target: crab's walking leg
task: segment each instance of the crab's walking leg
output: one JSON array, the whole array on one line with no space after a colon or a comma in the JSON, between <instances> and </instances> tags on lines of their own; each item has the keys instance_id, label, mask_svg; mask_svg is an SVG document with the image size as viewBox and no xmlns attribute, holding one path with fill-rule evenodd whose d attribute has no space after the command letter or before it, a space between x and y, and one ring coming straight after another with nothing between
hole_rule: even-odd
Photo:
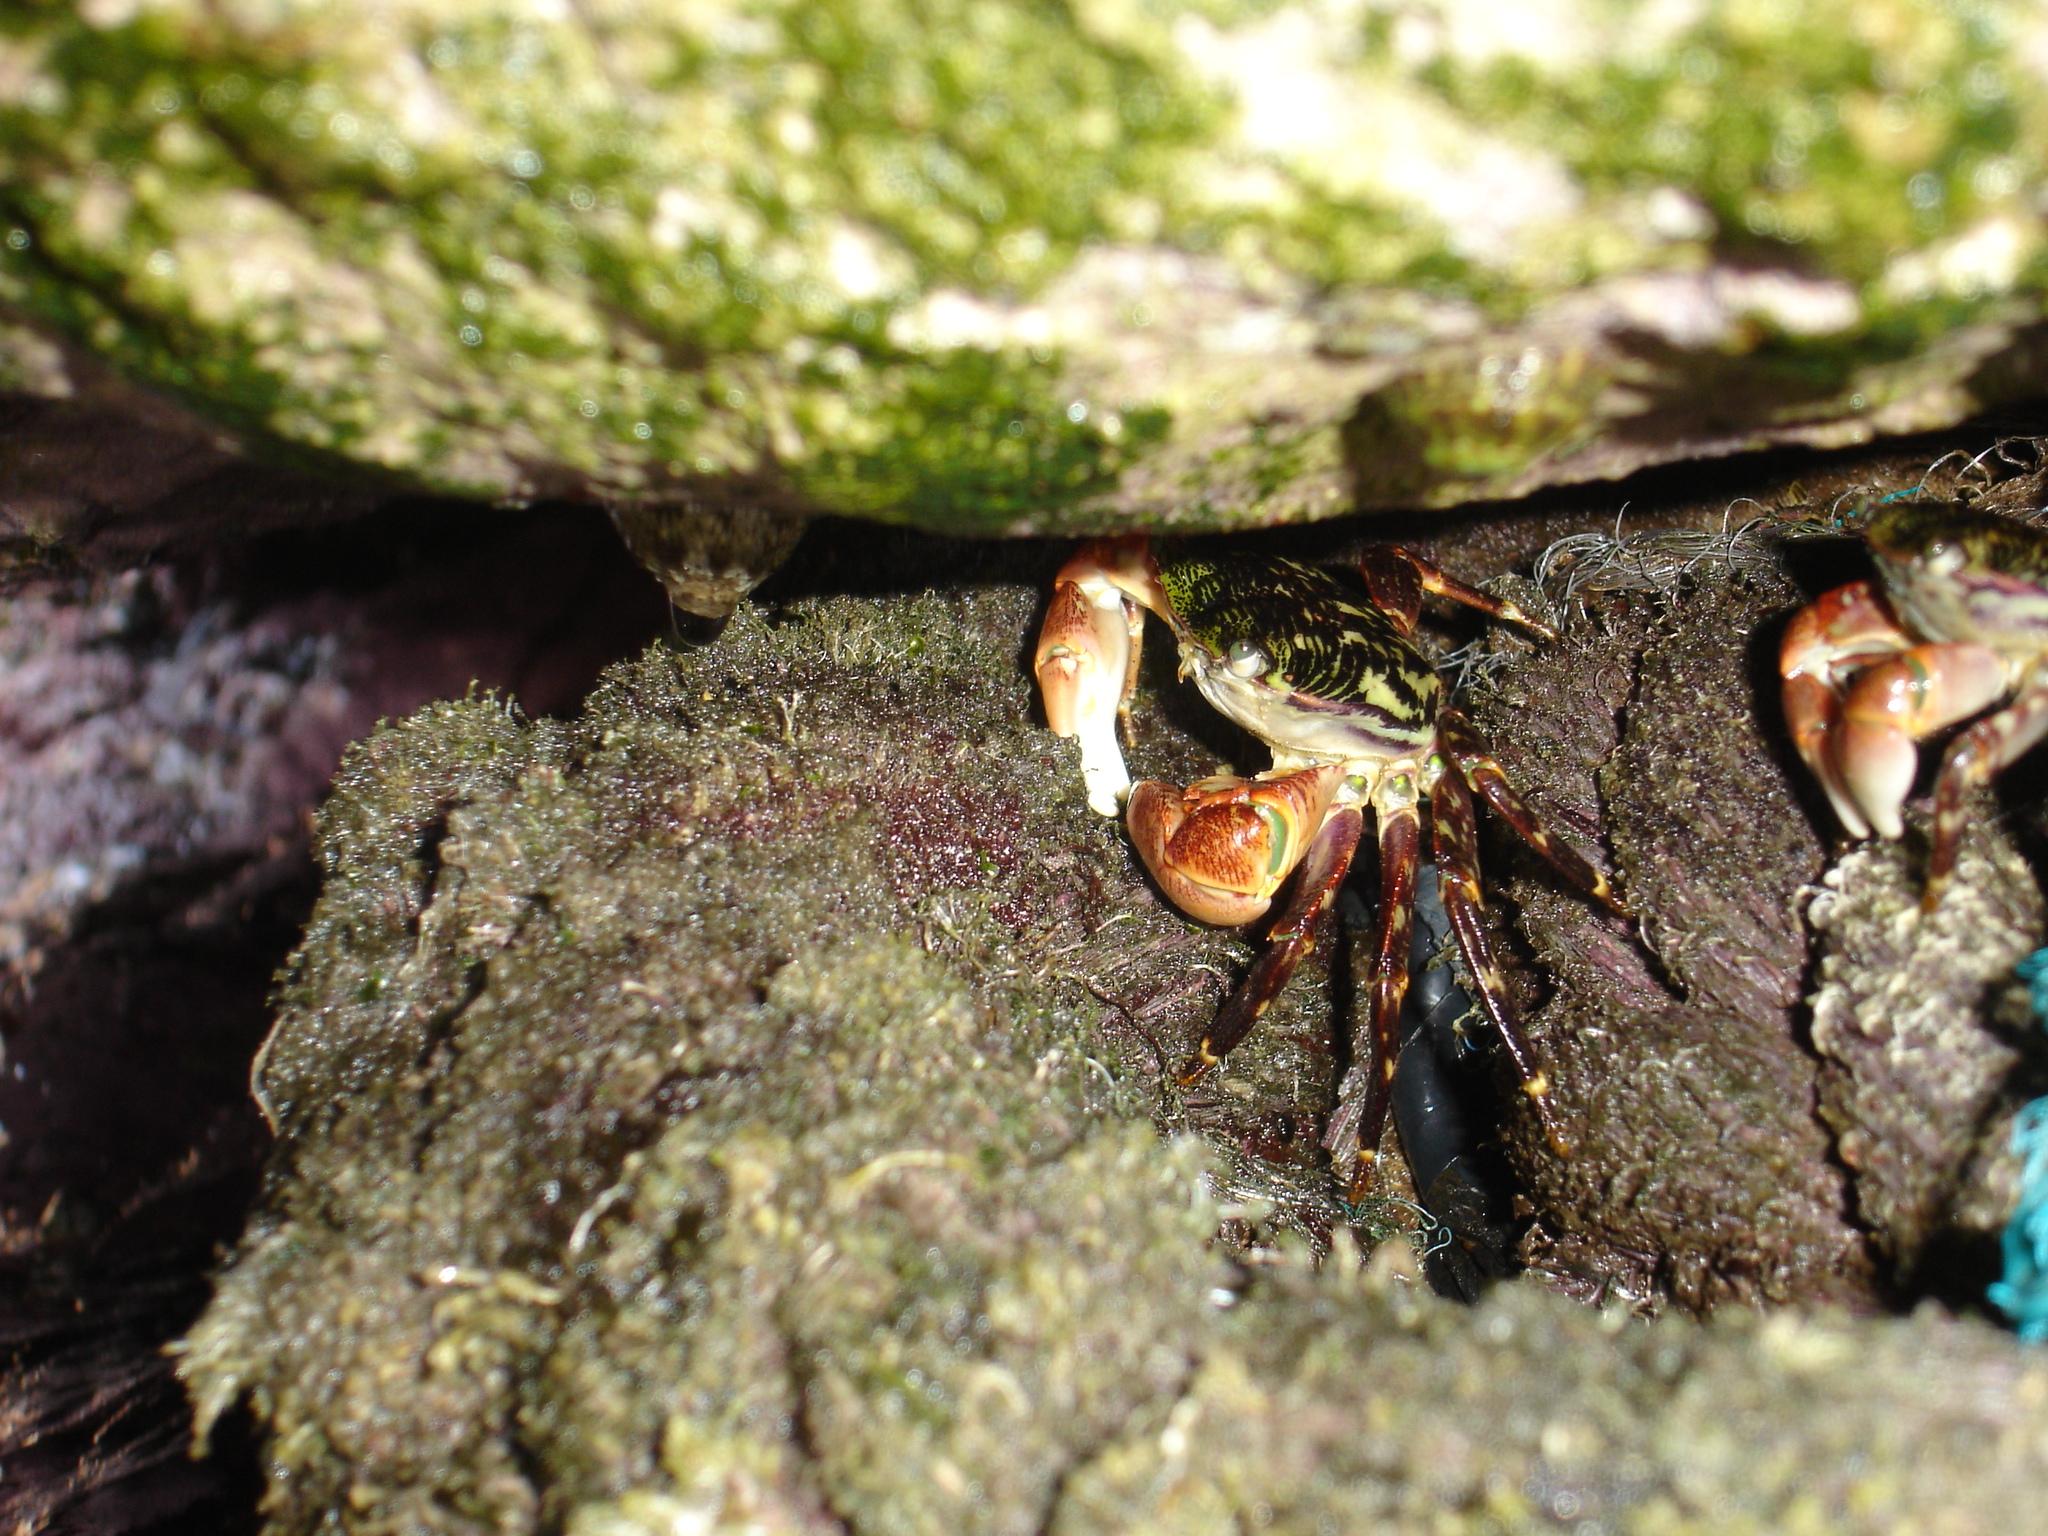
<instances>
[{"instance_id":1,"label":"crab's walking leg","mask_svg":"<svg viewBox=\"0 0 2048 1536\"><path fill-rule=\"evenodd\" d=\"M1439 740L1465 780L1482 796L1499 816L1564 878L1617 913L1627 917L1627 911L1612 890L1606 876L1569 845L1550 835L1535 812L1516 790L1475 729L1458 711L1446 708L1439 716Z\"/></svg>"},{"instance_id":2,"label":"crab's walking leg","mask_svg":"<svg viewBox=\"0 0 2048 1536\"><path fill-rule=\"evenodd\" d=\"M1962 733L1948 753L1938 779L1935 798L1934 833L1922 906L1932 911L1955 864L1969 794L2048 735L2048 689L2028 689L2010 707L1987 717Z\"/></svg>"},{"instance_id":3,"label":"crab's walking leg","mask_svg":"<svg viewBox=\"0 0 2048 1536\"><path fill-rule=\"evenodd\" d=\"M1560 1156L1569 1156L1569 1146L1549 1106L1549 1081L1508 1000L1504 980L1493 960L1481 916L1485 904L1480 886L1476 820L1471 794L1457 772L1446 770L1439 778L1432 793L1432 833L1443 903L1479 999L1515 1069L1523 1091L1533 1107L1551 1145Z\"/></svg>"},{"instance_id":4,"label":"crab's walking leg","mask_svg":"<svg viewBox=\"0 0 2048 1536\"><path fill-rule=\"evenodd\" d=\"M1359 559L1359 569L1376 606L1382 609L1406 635L1412 633L1420 617L1422 595L1426 592L1520 626L1550 641L1559 638L1554 630L1529 615L1511 600L1495 597L1456 579L1432 563L1404 548L1384 546L1369 550Z\"/></svg>"},{"instance_id":5,"label":"crab's walking leg","mask_svg":"<svg viewBox=\"0 0 2048 1536\"><path fill-rule=\"evenodd\" d=\"M1195 1082L1247 1036L1281 991L1301 960L1313 951L1320 931L1349 870L1364 825L1361 811L1346 805L1330 812L1301 858L1293 896L1270 931L1265 947L1242 984L1225 1004L1178 1077L1182 1087Z\"/></svg>"},{"instance_id":6,"label":"crab's walking leg","mask_svg":"<svg viewBox=\"0 0 2048 1536\"><path fill-rule=\"evenodd\" d=\"M1355 1204L1368 1192L1378 1163L1378 1146L1390 1105L1392 1082L1398 1059L1400 1016L1408 984L1414 891L1420 852L1420 820L1417 793L1411 778L1384 783L1374 802L1379 826L1381 877L1381 913L1369 990L1369 1033L1354 1036L1353 1059L1324 1139L1339 1178L1346 1182L1348 1198Z\"/></svg>"}]
</instances>

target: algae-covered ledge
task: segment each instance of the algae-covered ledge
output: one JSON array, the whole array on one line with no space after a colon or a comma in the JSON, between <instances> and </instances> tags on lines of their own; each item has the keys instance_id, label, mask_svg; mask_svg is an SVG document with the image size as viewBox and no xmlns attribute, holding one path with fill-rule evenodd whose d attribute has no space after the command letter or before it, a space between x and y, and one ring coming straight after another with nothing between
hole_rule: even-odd
<instances>
[{"instance_id":1,"label":"algae-covered ledge","mask_svg":"<svg viewBox=\"0 0 2048 1536\"><path fill-rule=\"evenodd\" d=\"M1371 507L1448 505L1764 444L1841 444L1952 423L2041 389L2041 16L2019 0L1762 5L1730 0L1623 15L1599 0L1568 0L1509 30L1478 0L1399 3L828 1L801 7L326 0L255 6L160 1L16 9L0 21L0 303L264 451L401 486L503 501L567 494L616 507L655 557L694 567L678 599L718 610L787 551L789 530L820 510L966 533L1272 525ZM30 385L49 369L0 364Z\"/></svg>"},{"instance_id":2,"label":"algae-covered ledge","mask_svg":"<svg viewBox=\"0 0 2048 1536\"><path fill-rule=\"evenodd\" d=\"M1010 554L950 559L942 592L805 599L742 615L712 651L650 654L614 669L575 723L526 723L487 698L434 707L356 747L321 823L328 887L290 974L258 1082L281 1136L266 1196L182 1362L205 1419L246 1397L266 1432L272 1529L651 1532L676 1528L894 1531L1465 1529L1774 1527L1817 1504L1868 1530L1947 1515L2005 1530L2034 1508L2048 1436L2048 1369L1982 1322L1827 1314L1642 1323L1521 1283L1468 1310L1432 1300L1382 1266L1307 1262L1334 1213L1313 1151L1293 1163L1264 1106L1177 1104L1158 1079L1243 963L1241 943L1168 913L1146 888L1116 829L1084 809L1064 750L1036 725L1019 649L1040 601ZM1742 1243L1725 1220L1686 1249L1702 1294L1849 1294L1858 1280L1813 1203ZM1234 1094L1313 1082L1303 1120L1327 1099L1327 1001L1301 984L1247 1052ZM1630 1101L1699 1086L1624 1073L1584 1088L1621 1129L1543 1194L1566 1235L1631 1234L1570 1184L1633 1156ZM1615 643L1661 645L1675 686L1721 687L1714 608L1695 621L1613 615ZM1139 720L1139 766L1183 774L1207 754L1153 706ZM1758 1005L1681 941L1707 1032ZM1588 939L1529 896L1568 999L1583 996ZM1675 933L1723 921L1716 873L1668 894ZM1677 737L1662 760L1699 776L1707 816L1727 815L1699 742ZM1249 1275L1212 1242L1226 1221L1264 1254ZM1648 861L1675 833L1646 808L1627 812ZM1755 614L1781 598L1770 587L1706 600ZM1566 658L1570 679L1597 687L1610 668Z\"/></svg>"}]
</instances>

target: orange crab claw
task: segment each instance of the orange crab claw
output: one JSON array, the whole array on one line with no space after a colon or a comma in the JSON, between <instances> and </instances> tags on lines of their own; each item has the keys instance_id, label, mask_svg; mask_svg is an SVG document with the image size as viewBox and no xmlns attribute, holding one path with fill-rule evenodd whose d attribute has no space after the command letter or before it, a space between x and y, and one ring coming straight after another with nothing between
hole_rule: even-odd
<instances>
[{"instance_id":1,"label":"orange crab claw","mask_svg":"<svg viewBox=\"0 0 2048 1536\"><path fill-rule=\"evenodd\" d=\"M1132 789L1126 820L1132 841L1163 893L1185 912L1203 922L1221 926L1244 924L1261 916L1326 819L1345 771L1337 765L1326 765L1247 780L1230 776L1211 777L1184 788L1149 780Z\"/></svg>"},{"instance_id":2,"label":"orange crab claw","mask_svg":"<svg viewBox=\"0 0 2048 1536\"><path fill-rule=\"evenodd\" d=\"M1840 700L1820 678L1806 673L1785 675L1780 696L1787 725L1799 754L1825 790L1838 819L1853 839L1867 837L1871 830L1855 794L1851 792L1838 773L1831 745L1839 728Z\"/></svg>"},{"instance_id":3,"label":"orange crab claw","mask_svg":"<svg viewBox=\"0 0 2048 1536\"><path fill-rule=\"evenodd\" d=\"M1858 665L1896 651L1905 641L1868 581L1860 581L1831 590L1798 611L1788 625L1781 646L1782 707L1796 749L1823 786L1840 821L1853 838L1868 837L1870 829L1856 795L1850 791L1839 772L1834 744L1840 724L1840 688Z\"/></svg>"},{"instance_id":4,"label":"orange crab claw","mask_svg":"<svg viewBox=\"0 0 2048 1536\"><path fill-rule=\"evenodd\" d=\"M2006 667L1997 654L1982 646L1961 643L1915 645L1862 671L1842 697L1840 724L1832 748L1838 773L1873 828L1886 839L1903 835L1901 812L1917 771L1917 742L1928 734L1974 715L2001 697L2007 688Z\"/></svg>"},{"instance_id":5,"label":"orange crab claw","mask_svg":"<svg viewBox=\"0 0 2048 1536\"><path fill-rule=\"evenodd\" d=\"M1849 835L1898 838L1903 830L1901 811L1917 772L1917 742L1934 731L1968 718L1996 701L2010 686L2005 662L1989 647L1965 642L1914 642L1899 627L1867 581L1831 590L1796 614L1785 634L1780 657L1785 717L1798 751L1820 781Z\"/></svg>"}]
</instances>

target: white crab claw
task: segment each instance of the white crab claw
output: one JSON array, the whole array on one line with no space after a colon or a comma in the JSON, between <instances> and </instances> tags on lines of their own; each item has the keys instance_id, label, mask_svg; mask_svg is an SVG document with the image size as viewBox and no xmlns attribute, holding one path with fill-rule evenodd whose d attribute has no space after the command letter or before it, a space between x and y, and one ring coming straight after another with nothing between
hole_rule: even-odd
<instances>
[{"instance_id":1,"label":"white crab claw","mask_svg":"<svg viewBox=\"0 0 2048 1536\"><path fill-rule=\"evenodd\" d=\"M1107 718L1091 718L1086 727L1077 733L1082 753L1082 771L1086 796L1091 809L1106 817L1116 817L1131 788L1131 781L1116 738L1116 718L1113 711Z\"/></svg>"},{"instance_id":2,"label":"white crab claw","mask_svg":"<svg viewBox=\"0 0 2048 1536\"><path fill-rule=\"evenodd\" d=\"M1035 666L1049 725L1057 736L1077 738L1081 749L1083 777L1088 803L1100 815L1116 817L1131 783L1115 733L1131 660L1131 620L1122 594L1106 583L1063 583L1057 588L1041 632Z\"/></svg>"}]
</instances>

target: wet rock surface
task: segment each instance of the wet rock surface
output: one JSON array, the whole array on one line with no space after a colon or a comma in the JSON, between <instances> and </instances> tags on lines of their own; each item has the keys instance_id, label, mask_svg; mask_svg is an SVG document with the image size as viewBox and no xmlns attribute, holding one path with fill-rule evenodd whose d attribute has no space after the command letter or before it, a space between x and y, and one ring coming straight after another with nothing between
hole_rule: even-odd
<instances>
[{"instance_id":1,"label":"wet rock surface","mask_svg":"<svg viewBox=\"0 0 2048 1536\"><path fill-rule=\"evenodd\" d=\"M489 697L435 705L354 745L316 836L326 879L258 1075L280 1133L245 1233L181 1364L213 1425L214 1460L192 1468L161 1343L202 1306L207 1252L241 1230L264 1140L241 1086L271 971L314 896L301 819L340 740L479 676L518 688L535 713L573 710L598 662L661 627L661 603L592 524L574 537L371 538L18 595L4 653L12 872L5 1156L9 1515L104 1529L250 1529L259 1484L273 1528L671 1530L680 1520L797 1529L1535 1528L1584 1519L1713 1531L1821 1507L1840 1528L2023 1528L2036 1499L2046 1385L2011 1339L1972 1316L2012 1180L2004 1124L2040 1063L2003 983L2037 928L2032 785L2023 763L1975 818L1955 907L1918 918L1919 842L1834 856L1830 823L1781 736L1769 668L1781 619L1801 597L1858 573L1854 500L1918 485L2021 512L2041 498L2030 444L1929 469L1947 445L1871 459L1739 466L1631 486L1628 519L1571 501L1286 535L1275 547L1332 562L1377 535L1423 544L1461 576L1536 572L1566 637L1553 647L1438 614L1433 639L1470 642L1468 708L1554 828L1618 872L1643 940L1562 890L1498 827L1484 839L1496 934L1577 1146L1560 1162L1507 1106L1488 1140L1529 1272L1466 1309L1432 1301L1410 1272L1400 1164L1365 1209L1338 1206L1318 1146L1359 985L1332 944L1219 1074L1183 1092L1169 1078L1252 952L1161 907L1117 828L1084 810L1069 751L1037 724L1026 651L1060 547L978 545L828 526L716 645L621 664L574 718L530 718ZM1155 631L1131 735L1135 770L1178 779L1266 760L1190 697ZM126 1148L99 1132L118 1104Z\"/></svg>"},{"instance_id":2,"label":"wet rock surface","mask_svg":"<svg viewBox=\"0 0 2048 1536\"><path fill-rule=\"evenodd\" d=\"M1705 1309L1725 1300L1868 1300L1873 1279L1830 1138L1816 1116L1815 1066L1801 1028L1806 941L1797 894L1822 869L1823 847L1802 812L1775 742L1759 724L1759 639L1799 596L1783 579L1736 584L1705 574L1665 597L1630 596L1596 606L1575 640L1491 675L1484 686L1529 719L1503 753L1568 806L1597 803L1641 936L1639 945L1533 881L1516 887L1533 950L1560 982L1532 1025L1552 1061L1575 1152L1559 1161L1538 1138L1516 1139L1517 1157L1541 1211L1529 1240L1530 1257L1578 1286ZM1505 704L1486 711L1506 725Z\"/></svg>"},{"instance_id":3,"label":"wet rock surface","mask_svg":"<svg viewBox=\"0 0 2048 1536\"><path fill-rule=\"evenodd\" d=\"M2014 1108L2041 1090L2041 1060L2026 991L2013 981L2013 966L2042 940L2041 890L2036 875L1987 807L1958 856L1969 867L1932 912L1919 909L1924 836L1905 846L1853 849L1830 871L1808 910L1822 943L1818 991L1812 1001L1811 1043L1822 1058L1821 1109L1843 1163L1853 1172L1858 1220L1869 1228L1906 1288L1939 1287L1947 1270L1980 1267L2018 1200L2018 1161L2007 1149Z\"/></svg>"},{"instance_id":4,"label":"wet rock surface","mask_svg":"<svg viewBox=\"0 0 2048 1536\"><path fill-rule=\"evenodd\" d=\"M207 1463L189 1462L187 1408L161 1347L189 1324L209 1295L208 1270L244 1222L270 1142L247 1092L248 1063L269 1022L271 977L301 929L319 884L306 841L310 815L346 742L379 719L483 681L546 711L574 705L604 657L663 628L665 606L597 517L549 512L514 518L417 503L398 516L353 529L289 534L126 575L39 582L13 593L0 620L0 833L8 918L0 997L7 1060L0 1095L0 1400L5 1402L0 1523L34 1529L235 1531L253 1528L254 1454L238 1422Z\"/></svg>"},{"instance_id":5,"label":"wet rock surface","mask_svg":"<svg viewBox=\"0 0 2048 1536\"><path fill-rule=\"evenodd\" d=\"M1121 918L1107 949L1145 944L1163 969L1228 943L1138 905L1129 856L1106 823L1058 793L1060 747L1032 724L1013 649L1037 597L1015 586L897 602L849 601L774 626L743 614L712 656L652 654L614 673L575 726L529 726L491 703L447 706L376 736L352 753L322 824L329 880L256 1083L280 1130L279 1180L184 1365L208 1416L245 1391L295 1454L280 1527L353 1503L426 1527L525 1524L597 1518L592 1503L665 1482L787 1525L817 1510L938 1529L1037 1527L1067 1469L1134 1421L1158 1419L1188 1369L1184 1333L1221 1274L1192 1147L1164 1148L1137 1108L1137 1090L1081 1027L1103 1011L1073 976L1054 981L1054 952ZM422 1476L418 1446L453 1434L449 1461ZM300 1341L274 1356L272 1328Z\"/></svg>"}]
</instances>

